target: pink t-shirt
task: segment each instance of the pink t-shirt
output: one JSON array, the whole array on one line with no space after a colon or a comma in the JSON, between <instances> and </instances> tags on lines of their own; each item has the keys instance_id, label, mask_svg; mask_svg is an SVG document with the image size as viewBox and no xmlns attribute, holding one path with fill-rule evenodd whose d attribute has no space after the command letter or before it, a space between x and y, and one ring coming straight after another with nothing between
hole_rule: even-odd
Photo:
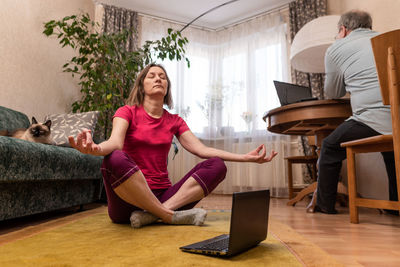
<instances>
[{"instance_id":1,"label":"pink t-shirt","mask_svg":"<svg viewBox=\"0 0 400 267\"><path fill-rule=\"evenodd\" d=\"M178 115L170 114L165 108L161 118L154 118L147 114L142 106L131 106L125 105L117 110L114 116L122 118L129 122L129 126L126 133L123 149L136 163L144 175L150 188L153 189L161 189L171 187L171 182L168 176L167 163L168 154L172 143L173 134L178 137L189 128L183 119Z\"/></svg>"}]
</instances>

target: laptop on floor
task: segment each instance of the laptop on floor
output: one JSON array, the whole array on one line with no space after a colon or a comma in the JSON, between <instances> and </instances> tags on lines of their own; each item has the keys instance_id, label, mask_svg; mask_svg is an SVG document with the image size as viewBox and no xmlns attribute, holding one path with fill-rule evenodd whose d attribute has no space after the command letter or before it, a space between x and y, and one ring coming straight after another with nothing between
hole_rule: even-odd
<instances>
[{"instance_id":1,"label":"laptop on floor","mask_svg":"<svg viewBox=\"0 0 400 267\"><path fill-rule=\"evenodd\" d=\"M277 81L273 81L276 89L277 93L281 106L282 106L294 103L306 101L318 100L318 98L314 97L312 97L311 88L309 87L283 82Z\"/></svg>"},{"instance_id":2,"label":"laptop on floor","mask_svg":"<svg viewBox=\"0 0 400 267\"><path fill-rule=\"evenodd\" d=\"M233 193L232 199L232 208L230 226L230 233L185 246L180 247L181 251L216 256L223 256L228 257L245 251L256 246L267 238L268 223L270 192L269 190L261 190L257 191L243 192Z\"/></svg>"}]
</instances>

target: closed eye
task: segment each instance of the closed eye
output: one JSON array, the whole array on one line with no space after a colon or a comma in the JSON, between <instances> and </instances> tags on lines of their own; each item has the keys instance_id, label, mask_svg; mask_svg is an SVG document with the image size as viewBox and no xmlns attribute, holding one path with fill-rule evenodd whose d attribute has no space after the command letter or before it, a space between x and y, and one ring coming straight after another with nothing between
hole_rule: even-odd
<instances>
[{"instance_id":1,"label":"closed eye","mask_svg":"<svg viewBox=\"0 0 400 267\"><path fill-rule=\"evenodd\" d=\"M158 74L153 72L149 72L146 77L152 79L153 77L154 79L156 75L161 79L165 80L166 79L166 75L162 72L158 73Z\"/></svg>"}]
</instances>

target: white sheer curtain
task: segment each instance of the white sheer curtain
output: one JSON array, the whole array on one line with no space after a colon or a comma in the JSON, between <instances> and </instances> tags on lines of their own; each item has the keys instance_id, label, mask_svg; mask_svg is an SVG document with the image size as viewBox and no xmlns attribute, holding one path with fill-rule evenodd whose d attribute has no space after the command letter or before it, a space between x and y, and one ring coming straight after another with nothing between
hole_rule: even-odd
<instances>
[{"instance_id":1,"label":"white sheer curtain","mask_svg":"<svg viewBox=\"0 0 400 267\"><path fill-rule=\"evenodd\" d=\"M260 144L265 144L268 152L273 149L280 154L270 163L263 164L227 162L228 172L225 180L214 192L221 193L266 188L270 188L273 196L287 196L286 171L283 157L290 149L290 137L269 133L262 118L265 112L280 105L273 84L273 80L288 80L287 65L286 25L279 13L261 16L240 24L217 31L212 31L189 27L181 33L188 38L187 56L192 64L188 69L185 62L161 62L166 68L171 79L175 108L171 111L181 115L195 134L207 145L237 153L246 153L254 149ZM148 17L141 17L141 42L157 39L165 36L168 28L180 30L183 26ZM170 157L169 166L171 181L176 182L200 160L187 152L178 144L179 152L175 158Z\"/></svg>"}]
</instances>

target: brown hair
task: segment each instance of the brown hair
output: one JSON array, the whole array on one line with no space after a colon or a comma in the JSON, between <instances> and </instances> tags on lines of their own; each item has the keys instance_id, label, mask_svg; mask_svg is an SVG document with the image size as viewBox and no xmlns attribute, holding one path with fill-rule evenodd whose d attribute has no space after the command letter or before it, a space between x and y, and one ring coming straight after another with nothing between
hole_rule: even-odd
<instances>
[{"instance_id":1,"label":"brown hair","mask_svg":"<svg viewBox=\"0 0 400 267\"><path fill-rule=\"evenodd\" d=\"M166 104L170 110L171 109L173 108L173 103L172 96L170 88L170 80L165 69L162 65L154 63L152 63L148 65L138 74L133 87L126 101L127 106L128 105L136 105L138 106L143 104L144 100L144 96L145 96L143 83L145 78L149 71L151 67L157 67L161 68L164 72L168 83L167 89L167 93L164 98L164 104Z\"/></svg>"}]
</instances>

